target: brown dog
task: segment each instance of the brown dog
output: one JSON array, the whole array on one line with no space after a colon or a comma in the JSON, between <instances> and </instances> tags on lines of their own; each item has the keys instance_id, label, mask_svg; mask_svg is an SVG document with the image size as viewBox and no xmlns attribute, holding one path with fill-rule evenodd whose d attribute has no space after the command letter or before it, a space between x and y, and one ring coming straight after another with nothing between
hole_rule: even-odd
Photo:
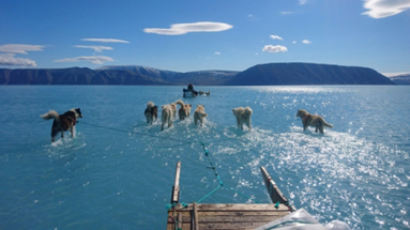
<instances>
[{"instance_id":1,"label":"brown dog","mask_svg":"<svg viewBox=\"0 0 410 230\"><path fill-rule=\"evenodd\" d=\"M191 111L192 105L190 104L186 104L181 100L179 100L175 103L181 106L180 107L180 108L178 112L179 118L180 120L184 120L185 118L189 117Z\"/></svg>"},{"instance_id":2,"label":"brown dog","mask_svg":"<svg viewBox=\"0 0 410 230\"><path fill-rule=\"evenodd\" d=\"M64 136L64 132L69 130L71 132L71 136L75 138L75 127L78 118L82 118L82 115L79 107L68 111L61 115L59 115L56 111L52 110L45 114L41 115L42 118L46 120L53 119L54 119L52 126L51 133L51 141L53 142L55 141L55 137L60 131L61 133L61 138L65 137Z\"/></svg>"},{"instance_id":3,"label":"brown dog","mask_svg":"<svg viewBox=\"0 0 410 230\"><path fill-rule=\"evenodd\" d=\"M310 126L315 127L315 132L318 132L318 129L322 135L324 132L324 126L331 128L333 127L333 126L325 121L321 116L317 115L313 115L309 113L305 110L301 109L300 111L299 109L296 115L296 116L301 118L303 126L303 130L305 131L309 125Z\"/></svg>"},{"instance_id":4,"label":"brown dog","mask_svg":"<svg viewBox=\"0 0 410 230\"><path fill-rule=\"evenodd\" d=\"M205 111L205 107L202 105L197 105L197 107L194 113L194 122L196 126L198 123L199 122L201 126L203 125L204 121L204 120L207 115Z\"/></svg>"}]
</instances>

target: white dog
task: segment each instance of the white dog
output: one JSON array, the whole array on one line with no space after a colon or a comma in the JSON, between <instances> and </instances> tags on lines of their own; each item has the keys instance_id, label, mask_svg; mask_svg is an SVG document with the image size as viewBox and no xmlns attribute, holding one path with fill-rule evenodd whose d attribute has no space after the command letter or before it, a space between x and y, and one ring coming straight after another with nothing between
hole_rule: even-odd
<instances>
[{"instance_id":1,"label":"white dog","mask_svg":"<svg viewBox=\"0 0 410 230\"><path fill-rule=\"evenodd\" d=\"M170 128L173 124L173 120L174 114L173 109L174 111L172 104L166 104L168 105L164 105L160 108L162 108L161 119L162 122L161 126L161 130L163 130L166 123Z\"/></svg>"},{"instance_id":2,"label":"white dog","mask_svg":"<svg viewBox=\"0 0 410 230\"><path fill-rule=\"evenodd\" d=\"M231 110L236 118L237 122L238 129L239 127L242 131L243 129L243 124L244 124L249 128L247 129L251 129L251 116L253 112L251 108L250 107L246 107L244 108L242 107L238 107Z\"/></svg>"},{"instance_id":3,"label":"white dog","mask_svg":"<svg viewBox=\"0 0 410 230\"><path fill-rule=\"evenodd\" d=\"M179 118L180 120L184 120L185 118L189 117L191 111L192 105L188 104L186 104L181 100L179 100L175 103L181 106L180 107L180 108L178 112Z\"/></svg>"},{"instance_id":4,"label":"white dog","mask_svg":"<svg viewBox=\"0 0 410 230\"><path fill-rule=\"evenodd\" d=\"M197 105L197 107L194 113L194 122L196 126L198 123L199 121L200 125L202 125L204 121L204 118L208 115L205 113L205 109L203 105Z\"/></svg>"},{"instance_id":5,"label":"white dog","mask_svg":"<svg viewBox=\"0 0 410 230\"><path fill-rule=\"evenodd\" d=\"M170 106L172 113L172 119L176 119L177 107L177 103L175 102L168 104Z\"/></svg>"}]
</instances>

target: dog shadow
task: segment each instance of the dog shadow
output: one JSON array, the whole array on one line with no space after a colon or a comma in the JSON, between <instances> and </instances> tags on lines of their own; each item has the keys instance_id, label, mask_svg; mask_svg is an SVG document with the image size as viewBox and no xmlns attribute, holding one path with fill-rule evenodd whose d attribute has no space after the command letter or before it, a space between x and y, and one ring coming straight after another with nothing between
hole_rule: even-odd
<instances>
[{"instance_id":1,"label":"dog shadow","mask_svg":"<svg viewBox=\"0 0 410 230\"><path fill-rule=\"evenodd\" d=\"M303 130L303 128L298 126L294 126L290 127L292 131L297 132L298 132L307 136L317 138L323 138L330 135L327 133L331 131L324 132L323 134L319 132L315 132L313 128L311 129L307 128L306 130Z\"/></svg>"},{"instance_id":2,"label":"dog shadow","mask_svg":"<svg viewBox=\"0 0 410 230\"><path fill-rule=\"evenodd\" d=\"M254 129L249 129L247 128L241 129L236 126L231 126L227 128L227 131L234 135L234 136L238 137L242 137L248 135L256 130Z\"/></svg>"}]
</instances>

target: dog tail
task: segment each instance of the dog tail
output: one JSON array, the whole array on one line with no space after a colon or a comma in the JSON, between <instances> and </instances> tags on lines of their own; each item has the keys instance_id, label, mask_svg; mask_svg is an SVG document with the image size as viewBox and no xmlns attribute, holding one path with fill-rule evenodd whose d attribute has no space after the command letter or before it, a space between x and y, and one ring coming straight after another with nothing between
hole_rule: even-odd
<instances>
[{"instance_id":1,"label":"dog tail","mask_svg":"<svg viewBox=\"0 0 410 230\"><path fill-rule=\"evenodd\" d=\"M50 110L49 112L42 115L41 114L41 118L46 119L44 120L55 119L59 119L59 114L54 110Z\"/></svg>"},{"instance_id":2,"label":"dog tail","mask_svg":"<svg viewBox=\"0 0 410 230\"><path fill-rule=\"evenodd\" d=\"M323 121L324 126L326 126L330 128L333 128L333 125L328 123L325 121Z\"/></svg>"},{"instance_id":3,"label":"dog tail","mask_svg":"<svg viewBox=\"0 0 410 230\"><path fill-rule=\"evenodd\" d=\"M184 103L181 99L177 100L176 102L174 102L182 107L184 107L185 104Z\"/></svg>"},{"instance_id":4,"label":"dog tail","mask_svg":"<svg viewBox=\"0 0 410 230\"><path fill-rule=\"evenodd\" d=\"M152 101L148 101L147 103L147 107L151 107L150 108L155 106L155 105Z\"/></svg>"}]
</instances>

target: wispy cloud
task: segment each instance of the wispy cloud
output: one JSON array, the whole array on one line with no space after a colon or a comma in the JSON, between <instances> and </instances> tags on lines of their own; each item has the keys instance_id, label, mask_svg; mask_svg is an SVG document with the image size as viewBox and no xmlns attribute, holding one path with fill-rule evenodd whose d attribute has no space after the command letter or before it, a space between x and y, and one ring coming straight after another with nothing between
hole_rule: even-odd
<instances>
[{"instance_id":1,"label":"wispy cloud","mask_svg":"<svg viewBox=\"0 0 410 230\"><path fill-rule=\"evenodd\" d=\"M23 44L6 44L0 46L0 52L8 53L21 54L28 54L28 52L35 51L42 51L44 47L43 45L39 45Z\"/></svg>"},{"instance_id":2,"label":"wispy cloud","mask_svg":"<svg viewBox=\"0 0 410 230\"><path fill-rule=\"evenodd\" d=\"M287 47L279 45L265 45L262 50L264 52L275 53L286 52L288 51Z\"/></svg>"},{"instance_id":3,"label":"wispy cloud","mask_svg":"<svg viewBox=\"0 0 410 230\"><path fill-rule=\"evenodd\" d=\"M297 42L298 41L294 40L293 39L292 44L297 44Z\"/></svg>"},{"instance_id":4,"label":"wispy cloud","mask_svg":"<svg viewBox=\"0 0 410 230\"><path fill-rule=\"evenodd\" d=\"M24 58L17 58L14 53L8 53L6 54L0 54L0 66L23 66L36 67L37 65L35 61L30 59Z\"/></svg>"},{"instance_id":5,"label":"wispy cloud","mask_svg":"<svg viewBox=\"0 0 410 230\"><path fill-rule=\"evenodd\" d=\"M300 6L301 5L305 5L307 2L307 0L298 0Z\"/></svg>"},{"instance_id":6,"label":"wispy cloud","mask_svg":"<svg viewBox=\"0 0 410 230\"><path fill-rule=\"evenodd\" d=\"M215 55L219 56L220 54L221 56L221 52L219 51L215 51L214 54Z\"/></svg>"},{"instance_id":7,"label":"wispy cloud","mask_svg":"<svg viewBox=\"0 0 410 230\"><path fill-rule=\"evenodd\" d=\"M363 7L367 9L367 11L362 13L363 15L367 15L370 17L378 19L381 18L392 16L400 13L410 8L410 0L365 0Z\"/></svg>"},{"instance_id":8,"label":"wispy cloud","mask_svg":"<svg viewBox=\"0 0 410 230\"><path fill-rule=\"evenodd\" d=\"M44 47L43 45L21 44L3 44L5 45L0 45L0 65L7 66L26 66L33 67L37 66L36 62L33 59L15 57L16 55L21 54L27 55L29 51L30 52L37 51L41 51L45 48Z\"/></svg>"},{"instance_id":9,"label":"wispy cloud","mask_svg":"<svg viewBox=\"0 0 410 230\"><path fill-rule=\"evenodd\" d=\"M287 15L294 14L294 12L292 11L281 11L280 14L283 15Z\"/></svg>"},{"instance_id":10,"label":"wispy cloud","mask_svg":"<svg viewBox=\"0 0 410 230\"><path fill-rule=\"evenodd\" d=\"M162 35L182 35L191 32L218 32L228 30L232 28L233 28L233 26L229 24L220 22L212 22L202 21L204 22L185 23L173 24L168 28L145 28L144 31L146 33L152 33Z\"/></svg>"},{"instance_id":11,"label":"wispy cloud","mask_svg":"<svg viewBox=\"0 0 410 230\"><path fill-rule=\"evenodd\" d=\"M305 44L309 44L313 43L309 40L305 39L301 41L303 42L301 43Z\"/></svg>"},{"instance_id":12,"label":"wispy cloud","mask_svg":"<svg viewBox=\"0 0 410 230\"><path fill-rule=\"evenodd\" d=\"M271 34L270 37L271 39L276 40L283 40L283 38L278 35Z\"/></svg>"},{"instance_id":13,"label":"wispy cloud","mask_svg":"<svg viewBox=\"0 0 410 230\"><path fill-rule=\"evenodd\" d=\"M106 62L111 62L115 61L110 57L106 56L78 56L80 57L66 58L53 61L56 62L60 62L58 63L67 62L80 62L84 61L99 65L103 64Z\"/></svg>"},{"instance_id":14,"label":"wispy cloud","mask_svg":"<svg viewBox=\"0 0 410 230\"><path fill-rule=\"evenodd\" d=\"M131 42L125 40L112 38L83 38L82 41L96 42L105 43L124 43L126 44Z\"/></svg>"},{"instance_id":15,"label":"wispy cloud","mask_svg":"<svg viewBox=\"0 0 410 230\"><path fill-rule=\"evenodd\" d=\"M105 50L113 50L113 48L109 46L101 46L85 45L76 45L73 47L80 48L91 49L95 51L96 52L103 52Z\"/></svg>"}]
</instances>

